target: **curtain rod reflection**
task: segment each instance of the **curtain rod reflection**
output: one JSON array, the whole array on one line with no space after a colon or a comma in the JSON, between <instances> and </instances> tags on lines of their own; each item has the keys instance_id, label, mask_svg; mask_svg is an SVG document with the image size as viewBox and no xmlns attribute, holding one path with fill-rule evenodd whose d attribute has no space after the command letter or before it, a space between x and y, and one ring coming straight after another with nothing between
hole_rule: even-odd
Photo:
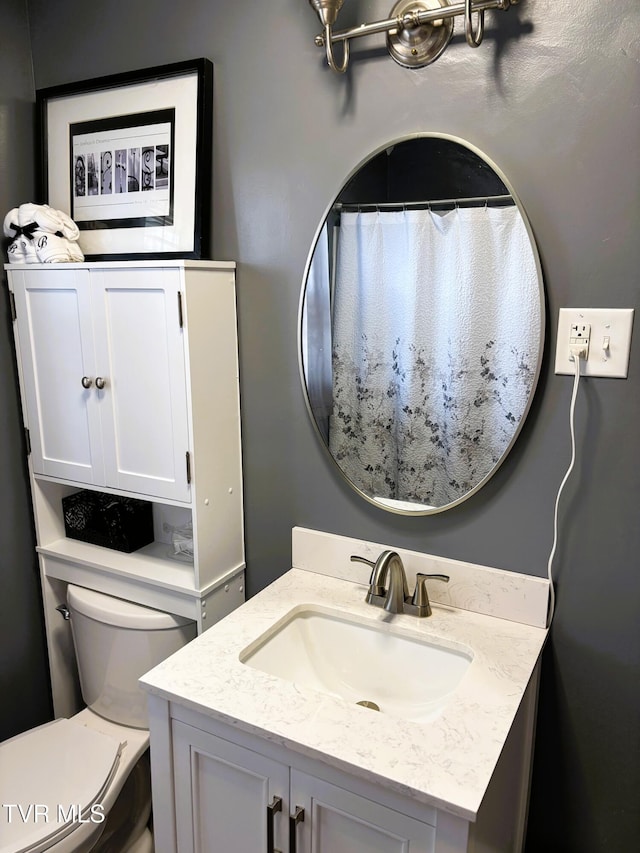
<instances>
[{"instance_id":1,"label":"curtain rod reflection","mask_svg":"<svg viewBox=\"0 0 640 853\"><path fill-rule=\"evenodd\" d=\"M407 202L357 203L336 203L331 210L335 212L364 212L394 210L400 211L409 210L434 209L464 207L503 206L516 205L510 194L496 196L449 199L437 199L425 201Z\"/></svg>"}]
</instances>

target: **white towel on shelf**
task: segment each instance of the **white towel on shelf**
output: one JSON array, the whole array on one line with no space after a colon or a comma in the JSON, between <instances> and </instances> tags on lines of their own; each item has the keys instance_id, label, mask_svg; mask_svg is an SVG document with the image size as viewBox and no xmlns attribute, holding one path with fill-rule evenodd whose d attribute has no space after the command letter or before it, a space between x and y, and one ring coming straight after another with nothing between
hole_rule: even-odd
<instances>
[{"instance_id":1,"label":"white towel on shelf","mask_svg":"<svg viewBox=\"0 0 640 853\"><path fill-rule=\"evenodd\" d=\"M12 240L7 250L8 261L13 264L38 263L57 263L80 262L84 261L84 255L78 243L79 233L78 227L68 215L45 204L26 203L9 211L5 217L3 227L4 235Z\"/></svg>"},{"instance_id":2,"label":"white towel on shelf","mask_svg":"<svg viewBox=\"0 0 640 853\"><path fill-rule=\"evenodd\" d=\"M19 208L12 208L6 215L4 219L3 228L4 236L13 239L20 233L19 216Z\"/></svg>"},{"instance_id":3,"label":"white towel on shelf","mask_svg":"<svg viewBox=\"0 0 640 853\"><path fill-rule=\"evenodd\" d=\"M23 227L29 223L36 222L39 230L46 233L56 234L70 241L77 241L79 237L79 228L65 212L51 208L48 204L39 205L32 203L25 203L19 207L19 224Z\"/></svg>"},{"instance_id":4,"label":"white towel on shelf","mask_svg":"<svg viewBox=\"0 0 640 853\"><path fill-rule=\"evenodd\" d=\"M20 224L19 209L15 207L6 214L3 225L3 231L4 235L12 240L7 249L8 262L14 264L34 263L38 262L35 247L32 240L32 229L30 228L23 230Z\"/></svg>"},{"instance_id":5,"label":"white towel on shelf","mask_svg":"<svg viewBox=\"0 0 640 853\"><path fill-rule=\"evenodd\" d=\"M84 261L84 256L77 243L77 242L61 237L56 234L39 231L34 232L33 243L38 264L39 263L56 263L79 262Z\"/></svg>"}]
</instances>

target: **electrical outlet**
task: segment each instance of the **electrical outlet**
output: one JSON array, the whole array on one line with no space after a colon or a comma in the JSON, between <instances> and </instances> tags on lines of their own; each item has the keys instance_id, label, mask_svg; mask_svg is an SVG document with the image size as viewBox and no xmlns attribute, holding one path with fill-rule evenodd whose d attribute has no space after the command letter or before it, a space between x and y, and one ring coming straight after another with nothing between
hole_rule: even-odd
<instances>
[{"instance_id":1,"label":"electrical outlet","mask_svg":"<svg viewBox=\"0 0 640 853\"><path fill-rule=\"evenodd\" d=\"M634 309L563 309L559 313L555 366L556 374L574 374L575 370L571 346L587 346L587 359L581 362L581 375L620 378L627 378L634 313Z\"/></svg>"},{"instance_id":2,"label":"electrical outlet","mask_svg":"<svg viewBox=\"0 0 640 853\"><path fill-rule=\"evenodd\" d=\"M570 329L569 346L570 360L574 360L573 354L576 349L584 360L588 360L591 329L590 323L580 323L578 324L572 324Z\"/></svg>"}]
</instances>

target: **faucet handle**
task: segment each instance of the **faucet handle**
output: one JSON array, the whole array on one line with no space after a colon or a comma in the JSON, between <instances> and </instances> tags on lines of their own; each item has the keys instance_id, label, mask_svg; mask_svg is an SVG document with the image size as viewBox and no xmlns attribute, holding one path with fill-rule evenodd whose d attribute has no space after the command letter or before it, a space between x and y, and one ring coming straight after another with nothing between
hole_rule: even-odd
<instances>
[{"instance_id":1,"label":"faucet handle","mask_svg":"<svg viewBox=\"0 0 640 853\"><path fill-rule=\"evenodd\" d=\"M378 565L378 561L373 561L358 555L351 555L350 560L356 562L360 562L369 565L372 569L369 584L370 584L369 595L384 596L386 591L384 587L379 584L376 569Z\"/></svg>"},{"instance_id":2,"label":"faucet handle","mask_svg":"<svg viewBox=\"0 0 640 853\"><path fill-rule=\"evenodd\" d=\"M351 555L350 560L353 561L362 563L367 564L373 568L376 563L370 559L357 555Z\"/></svg>"},{"instance_id":3,"label":"faucet handle","mask_svg":"<svg viewBox=\"0 0 640 853\"><path fill-rule=\"evenodd\" d=\"M431 574L417 573L415 589L412 597L411 604L417 607L423 608L427 611L426 615L430 615L431 611L429 599L426 584L426 579L436 579L445 582L449 582L450 578L448 575L440 574Z\"/></svg>"}]
</instances>

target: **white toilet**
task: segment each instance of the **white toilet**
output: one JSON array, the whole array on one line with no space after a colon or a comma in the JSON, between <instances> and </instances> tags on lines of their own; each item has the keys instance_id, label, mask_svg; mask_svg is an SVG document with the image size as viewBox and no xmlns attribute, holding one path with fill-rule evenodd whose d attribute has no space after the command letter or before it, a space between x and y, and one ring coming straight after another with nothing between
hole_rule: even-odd
<instances>
[{"instance_id":1,"label":"white toilet","mask_svg":"<svg viewBox=\"0 0 640 853\"><path fill-rule=\"evenodd\" d=\"M146 696L137 685L138 678L196 636L195 622L82 588L69 586L67 597L82 693L88 707L70 719L59 719L0 743L0 853L86 853L153 853L153 838L148 827L151 805Z\"/></svg>"}]
</instances>

